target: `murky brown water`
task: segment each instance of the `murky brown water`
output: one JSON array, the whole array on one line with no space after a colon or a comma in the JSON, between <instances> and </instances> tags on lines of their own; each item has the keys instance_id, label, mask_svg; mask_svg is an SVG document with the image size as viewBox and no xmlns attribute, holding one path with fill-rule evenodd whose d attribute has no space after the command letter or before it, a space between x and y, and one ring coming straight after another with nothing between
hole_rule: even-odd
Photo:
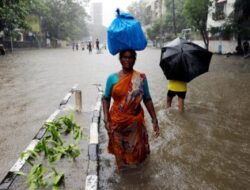
<instances>
[{"instance_id":1,"label":"murky brown water","mask_svg":"<svg viewBox=\"0 0 250 190\"><path fill-rule=\"evenodd\" d=\"M175 99L173 108L169 110L165 110L166 82L159 68L154 66L151 59L144 60L146 65L143 69L147 74L161 129L161 136L157 139L150 138L151 146L151 154L148 160L138 168L119 173L115 169L114 157L106 152L106 146L107 139L106 132L102 130L101 140L102 142L101 148L100 183L100 189L115 190L127 189L136 190L168 189L173 190L188 190L192 189L213 190L230 189L234 190L239 189L249 189L250 185L250 103L249 95L250 89L250 60L243 59L239 57L232 57L228 58L214 55L209 73L203 75L189 83L187 97L185 103L185 114L179 114L177 108L177 102ZM152 130L149 123L148 130L150 134ZM146 121L150 121L148 115ZM138 63L138 67L143 65ZM158 58L155 63L158 64Z\"/></svg>"},{"instance_id":2,"label":"murky brown water","mask_svg":"<svg viewBox=\"0 0 250 190\"><path fill-rule=\"evenodd\" d=\"M185 106L186 110L184 114L179 114L177 108L177 100L173 101L173 108L167 111L165 110L166 80L159 67L160 50L146 50L139 53L135 69L146 72L161 128L161 136L157 139L150 137L151 153L149 159L138 168L119 174L115 171L115 164L113 156L106 153L106 145L107 139L105 131L101 129L100 185L100 189L116 190L127 189L135 190L140 189L148 190L155 189L206 189L250 189L250 128L250 101L249 97L250 87L250 60L234 57L214 56L209 72L192 81L189 85ZM57 109L59 102L73 85L77 82L83 93L83 108L86 112L91 111L95 103L97 91L92 84L99 83L104 85L107 75L118 70L120 66L117 58L105 53L98 55L80 51L72 52L70 48L63 50L37 50L21 51L14 54L0 57L0 152L0 177L2 178L15 162L19 155L29 143L48 116ZM151 119L146 115L147 124ZM151 136L151 126L149 125L148 130Z\"/></svg>"},{"instance_id":3,"label":"murky brown water","mask_svg":"<svg viewBox=\"0 0 250 190\"><path fill-rule=\"evenodd\" d=\"M0 56L0 134L0 179L1 181L9 169L13 166L20 154L27 146L46 120L58 107L60 102L73 85L77 83L82 91L83 112L91 112L95 106L97 95L97 88L92 84L100 84L104 81L109 70L105 67L104 63L108 62L108 65L116 65L112 63L118 59L106 53L97 55L93 50L93 54L89 54L85 51L74 52L70 49L48 49L46 50L34 50L16 51L15 53L4 56Z\"/></svg>"}]
</instances>

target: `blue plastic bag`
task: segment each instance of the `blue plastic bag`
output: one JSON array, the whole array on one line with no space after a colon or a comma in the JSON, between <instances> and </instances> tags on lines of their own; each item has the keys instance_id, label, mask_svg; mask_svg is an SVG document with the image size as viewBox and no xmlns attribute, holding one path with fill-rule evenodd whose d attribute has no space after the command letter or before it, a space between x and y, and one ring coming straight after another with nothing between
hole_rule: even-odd
<instances>
[{"instance_id":1,"label":"blue plastic bag","mask_svg":"<svg viewBox=\"0 0 250 190\"><path fill-rule=\"evenodd\" d=\"M107 38L108 48L111 54L114 55L121 51L128 49L138 50L142 50L146 48L147 44L147 41L145 36L143 32L139 21L135 20L133 16L128 13L120 13L118 9L117 12L117 17L116 17L108 28L107 34Z\"/></svg>"}]
</instances>

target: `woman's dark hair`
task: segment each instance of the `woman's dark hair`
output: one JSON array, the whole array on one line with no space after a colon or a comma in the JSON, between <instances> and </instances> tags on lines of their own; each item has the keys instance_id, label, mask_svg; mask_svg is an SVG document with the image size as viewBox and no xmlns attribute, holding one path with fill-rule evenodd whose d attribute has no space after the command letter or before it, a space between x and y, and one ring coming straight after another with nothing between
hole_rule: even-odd
<instances>
[{"instance_id":1,"label":"woman's dark hair","mask_svg":"<svg viewBox=\"0 0 250 190\"><path fill-rule=\"evenodd\" d=\"M123 56L125 52L129 51L132 55L132 56L134 59L135 61L136 59L137 54L135 50L129 49L128 50L124 50L119 53L119 60L120 58L120 61Z\"/></svg>"}]
</instances>

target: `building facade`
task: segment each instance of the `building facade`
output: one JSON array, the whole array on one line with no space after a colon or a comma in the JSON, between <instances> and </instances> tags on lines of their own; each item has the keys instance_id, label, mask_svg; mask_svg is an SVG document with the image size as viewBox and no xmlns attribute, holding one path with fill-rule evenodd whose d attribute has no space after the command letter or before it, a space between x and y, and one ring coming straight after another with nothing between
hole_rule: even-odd
<instances>
[{"instance_id":1,"label":"building facade","mask_svg":"<svg viewBox=\"0 0 250 190\"><path fill-rule=\"evenodd\" d=\"M92 21L94 25L102 25L103 19L103 10L102 8L103 6L101 2L95 2L97 3L92 3L91 12Z\"/></svg>"},{"instance_id":2,"label":"building facade","mask_svg":"<svg viewBox=\"0 0 250 190\"><path fill-rule=\"evenodd\" d=\"M221 33L222 29L227 20L232 14L234 10L234 6L235 0L213 0L212 5L209 10L207 22L207 30L211 31L214 28L218 30L216 31L219 31L214 34L210 33L209 35L210 39L209 46L210 51L218 53L224 53L222 54L228 53L232 53L236 51L235 49L237 45L237 41L233 35L229 36L226 36Z\"/></svg>"},{"instance_id":3,"label":"building facade","mask_svg":"<svg viewBox=\"0 0 250 190\"><path fill-rule=\"evenodd\" d=\"M164 0L145 0L146 4L147 4L146 9L149 15L150 14L152 18L152 21L155 21L156 19L161 17L162 15L166 10L164 3Z\"/></svg>"}]
</instances>

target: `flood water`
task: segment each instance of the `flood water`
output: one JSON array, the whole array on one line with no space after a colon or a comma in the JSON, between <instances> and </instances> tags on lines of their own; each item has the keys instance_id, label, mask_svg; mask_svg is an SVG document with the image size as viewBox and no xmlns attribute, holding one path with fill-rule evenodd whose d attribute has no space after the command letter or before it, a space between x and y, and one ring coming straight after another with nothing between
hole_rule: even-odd
<instances>
[{"instance_id":1,"label":"flood water","mask_svg":"<svg viewBox=\"0 0 250 190\"><path fill-rule=\"evenodd\" d=\"M180 190L199 189L203 190L224 189L249 189L250 185L250 101L249 97L250 87L250 59L244 59L240 57L228 57L214 55L211 63L209 72L195 79L188 84L188 91L185 102L185 114L178 113L176 99L174 99L172 109L165 110L166 84L167 82L159 66L160 50L148 49L138 53L138 58L135 66L136 70L146 73L148 79L150 90L156 110L161 130L160 138L155 139L151 136L152 132L149 117L145 110L147 127L150 138L151 154L143 164L137 168L120 173L116 172L114 157L106 152L107 137L105 130L101 127L100 146L100 180L99 185L101 189L113 190L128 189L134 190L171 189ZM105 85L105 81L108 74L115 72L120 68L118 58L110 55L105 51L101 54L90 54L82 51L74 52L70 49L35 50L18 51L13 54L0 57L0 144L0 174L1 180L16 161L20 153L24 150L48 116L56 110L60 101L72 86L77 83L83 94L83 111L90 112L94 107L97 95L97 91L93 84L100 84Z\"/></svg>"},{"instance_id":2,"label":"flood water","mask_svg":"<svg viewBox=\"0 0 250 190\"><path fill-rule=\"evenodd\" d=\"M185 103L185 114L178 113L177 106L177 101L175 98L173 107L169 110L165 109L166 81L159 69L152 65L151 60L147 60L139 65L145 64L144 70L148 77L150 88L158 117L161 130L161 134L158 139L154 139L151 134L152 131L149 117L146 118L150 136L151 153L147 161L137 168L118 173L115 167L115 161L113 156L107 153L107 136L105 130L102 130L101 140L100 189L111 190L125 190L129 189L134 190L147 190L158 189L183 190L198 189L202 190L241 189L250 189L250 117L250 101L249 97L250 87L250 60L243 59L239 57L230 57L218 56L214 55L209 72L197 78L188 84L188 91Z\"/></svg>"}]
</instances>

